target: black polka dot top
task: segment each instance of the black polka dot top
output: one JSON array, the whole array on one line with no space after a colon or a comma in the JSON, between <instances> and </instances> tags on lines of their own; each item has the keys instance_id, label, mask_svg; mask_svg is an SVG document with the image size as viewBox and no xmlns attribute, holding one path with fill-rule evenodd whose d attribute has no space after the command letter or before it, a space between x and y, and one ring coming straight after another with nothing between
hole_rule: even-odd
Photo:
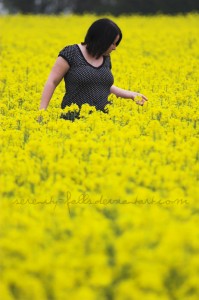
<instances>
[{"instance_id":1,"label":"black polka dot top","mask_svg":"<svg viewBox=\"0 0 199 300\"><path fill-rule=\"evenodd\" d=\"M111 71L111 65L110 56L103 56L103 62L100 67L95 67L88 63L84 57L78 45L77 44L73 45L67 46L62 50L60 51L59 55L67 61L70 67L69 71L68 71L64 77L65 83L66 92L63 98L61 106L62 109L71 104L74 103L81 107L82 104L87 103L92 106L95 106L97 110L102 110L103 112L105 106L109 103L108 98L110 92L110 88L113 84L114 80Z\"/></svg>"}]
</instances>

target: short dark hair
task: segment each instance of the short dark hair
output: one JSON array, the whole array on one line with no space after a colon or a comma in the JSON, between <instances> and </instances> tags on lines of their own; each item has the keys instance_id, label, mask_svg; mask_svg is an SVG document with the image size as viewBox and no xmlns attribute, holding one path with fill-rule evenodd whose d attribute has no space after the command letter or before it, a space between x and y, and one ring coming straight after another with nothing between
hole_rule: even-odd
<instances>
[{"instance_id":1,"label":"short dark hair","mask_svg":"<svg viewBox=\"0 0 199 300\"><path fill-rule=\"evenodd\" d=\"M119 27L111 20L107 18L102 18L104 19L99 19L92 24L88 30L83 43L81 44L88 46L86 47L90 55L98 58L105 53L114 41L119 34L119 39L116 44L116 46L118 46L122 38L122 33Z\"/></svg>"}]
</instances>

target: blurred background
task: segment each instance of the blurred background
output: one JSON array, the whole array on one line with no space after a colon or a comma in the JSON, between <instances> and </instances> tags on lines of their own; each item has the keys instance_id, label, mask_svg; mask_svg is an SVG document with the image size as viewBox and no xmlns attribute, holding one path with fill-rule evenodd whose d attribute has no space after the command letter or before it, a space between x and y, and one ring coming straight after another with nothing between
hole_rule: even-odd
<instances>
[{"instance_id":1,"label":"blurred background","mask_svg":"<svg viewBox=\"0 0 199 300\"><path fill-rule=\"evenodd\" d=\"M11 13L34 14L67 14L71 13L82 14L86 13L105 14L111 14L116 16L123 14L130 14L134 13L141 14L154 14L158 13L169 14L173 14L195 12L199 12L199 0L0 0L0 13L3 14Z\"/></svg>"}]
</instances>

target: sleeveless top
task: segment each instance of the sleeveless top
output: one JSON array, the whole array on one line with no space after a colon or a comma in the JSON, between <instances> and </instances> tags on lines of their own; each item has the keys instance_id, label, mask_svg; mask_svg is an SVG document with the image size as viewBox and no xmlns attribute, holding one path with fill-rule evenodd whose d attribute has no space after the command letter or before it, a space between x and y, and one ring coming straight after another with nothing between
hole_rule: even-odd
<instances>
[{"instance_id":1,"label":"sleeveless top","mask_svg":"<svg viewBox=\"0 0 199 300\"><path fill-rule=\"evenodd\" d=\"M61 104L62 109L74 103L81 107L82 104L87 103L92 106L95 106L97 110L101 110L104 111L104 107L109 103L108 98L110 93L110 89L113 84L114 80L111 71L111 65L110 56L103 56L103 63L99 67L95 67L88 63L84 57L82 52L77 44L67 46L60 51L58 56L60 56L65 59L69 63L70 68L64 77L66 91Z\"/></svg>"}]
</instances>

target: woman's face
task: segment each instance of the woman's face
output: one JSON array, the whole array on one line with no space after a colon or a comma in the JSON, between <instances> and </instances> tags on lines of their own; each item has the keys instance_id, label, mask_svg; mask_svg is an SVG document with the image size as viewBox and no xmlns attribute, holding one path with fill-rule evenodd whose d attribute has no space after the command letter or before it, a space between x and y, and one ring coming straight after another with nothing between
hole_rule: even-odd
<instances>
[{"instance_id":1,"label":"woman's face","mask_svg":"<svg viewBox=\"0 0 199 300\"><path fill-rule=\"evenodd\" d=\"M104 54L105 56L109 55L112 51L116 49L118 40L119 40L120 36L118 34L114 41Z\"/></svg>"}]
</instances>

